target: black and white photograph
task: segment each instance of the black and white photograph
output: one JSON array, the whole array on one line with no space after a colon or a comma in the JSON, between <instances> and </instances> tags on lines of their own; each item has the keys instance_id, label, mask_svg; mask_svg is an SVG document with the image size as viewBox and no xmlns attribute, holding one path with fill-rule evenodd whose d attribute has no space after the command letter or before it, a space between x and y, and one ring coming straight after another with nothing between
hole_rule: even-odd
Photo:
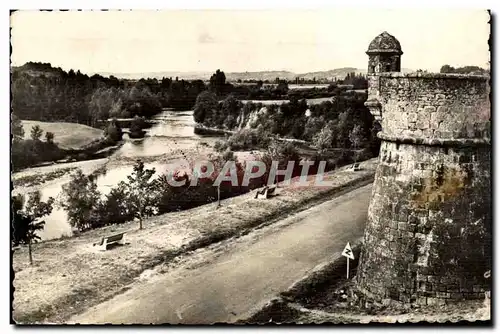
<instances>
[{"instance_id":1,"label":"black and white photograph","mask_svg":"<svg viewBox=\"0 0 500 334\"><path fill-rule=\"evenodd\" d=\"M10 36L10 253L11 325L152 325L273 324L290 325L381 324L449 323L491 324L493 254L492 113L492 13L486 8L415 8L351 7L248 9L212 9L208 9L11 10L9 14Z\"/></svg>"}]
</instances>

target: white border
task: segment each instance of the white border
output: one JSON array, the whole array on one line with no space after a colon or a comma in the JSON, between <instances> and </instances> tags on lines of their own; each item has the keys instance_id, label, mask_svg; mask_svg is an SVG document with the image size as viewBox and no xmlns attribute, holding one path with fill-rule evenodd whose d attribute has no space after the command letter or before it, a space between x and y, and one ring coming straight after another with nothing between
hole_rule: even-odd
<instances>
[{"instance_id":1,"label":"white border","mask_svg":"<svg viewBox=\"0 0 500 334\"><path fill-rule=\"evenodd\" d=\"M99 9L103 8L114 9L204 9L208 8L219 9L254 9L307 8L344 7L375 7L392 8L410 7L471 8L492 9L494 13L498 11L498 1L488 0L462 1L438 1L432 0L408 1L393 0L377 1L360 0L342 1L312 0L302 1L254 0L250 1L222 0L186 0L171 2L144 0L139 1L121 0L77 0L73 1L51 0L38 1L34 0L1 2L2 11L0 17L3 29L0 58L3 86L0 94L4 108L0 124L2 136L2 150L5 154L1 168L2 176L2 195L1 208L3 216L3 231L2 236L4 240L1 255L3 272L1 288L2 294L0 300L2 304L0 315L2 327L2 333L14 331L13 326L9 325L10 317L10 247L8 227L9 214L10 186L9 162L10 158L9 149L9 111L10 97L8 87L10 87L9 72L9 19L8 8L25 9L52 8L77 9ZM497 150L500 146L499 124L500 119L496 119L494 131L495 135L494 145L495 149L494 160L496 165ZM268 332L273 332L278 328L246 328L242 327L237 329L242 332L259 329ZM147 328L148 330L176 332L182 328ZM377 328L356 327L356 332L375 332ZM389 333L403 330L403 328L382 328ZM214 328L206 327L205 330L233 330L233 327L225 328ZM61 330L66 328L47 328L43 330L49 332ZM316 329L309 327L305 331L320 330L332 330L327 328L320 328ZM425 328L413 327L404 330L420 331ZM348 328L335 328L335 332L345 332ZM495 196L495 207L499 207L499 197ZM499 227L495 227L495 240L497 240ZM455 331L456 328L441 328L444 331ZM183 332L197 330L190 328L183 328ZM87 328L91 330L105 330L105 328ZM495 259L498 259L498 245L495 252ZM142 331L147 329L133 328L134 331ZM475 333L488 330L474 329ZM495 91L495 100L498 104L498 97ZM498 176L495 181L495 191L498 181ZM498 307L494 309L496 318ZM285 330L298 330L289 327ZM495 283L497 278L494 271ZM499 41L496 35L495 42ZM34 328L28 331L38 330Z\"/></svg>"}]
</instances>

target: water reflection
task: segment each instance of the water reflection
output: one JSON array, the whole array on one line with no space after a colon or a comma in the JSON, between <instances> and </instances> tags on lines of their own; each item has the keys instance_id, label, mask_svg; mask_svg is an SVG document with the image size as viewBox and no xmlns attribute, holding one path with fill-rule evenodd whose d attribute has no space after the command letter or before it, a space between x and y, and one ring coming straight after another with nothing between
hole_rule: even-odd
<instances>
[{"instance_id":1,"label":"water reflection","mask_svg":"<svg viewBox=\"0 0 500 334\"><path fill-rule=\"evenodd\" d=\"M145 139L129 139L125 133L124 138L125 144L111 156L118 157L137 158L160 155L177 152L181 150L194 149L202 141L208 143L217 141L217 137L212 136L208 137L198 135L194 133L193 111L180 112L165 110L154 118L155 124L147 131ZM55 207L51 215L45 217L45 228L39 234L42 239L51 239L60 237L64 235L71 235L71 229L65 211ZM97 178L98 190L104 195L108 194L120 181L124 181L133 171L133 159L130 159L127 165L117 166L106 171ZM50 197L58 198L64 184L68 182L68 178L64 177L60 182L55 182L41 189L42 200L46 201ZM154 162L145 164L146 168L155 168L156 174L166 173L174 168L178 169L179 164L185 160L178 159L167 163Z\"/></svg>"}]
</instances>

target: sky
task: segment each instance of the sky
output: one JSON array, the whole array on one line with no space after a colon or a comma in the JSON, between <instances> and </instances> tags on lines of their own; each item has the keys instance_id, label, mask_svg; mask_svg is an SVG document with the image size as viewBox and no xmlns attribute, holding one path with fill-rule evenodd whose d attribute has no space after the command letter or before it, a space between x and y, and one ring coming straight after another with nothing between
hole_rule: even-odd
<instances>
[{"instance_id":1,"label":"sky","mask_svg":"<svg viewBox=\"0 0 500 334\"><path fill-rule=\"evenodd\" d=\"M489 16L486 11L469 9L409 9L387 10L370 8L364 9L336 9L320 10L225 10L102 11L62 12L19 11L11 15L12 65L18 66L30 61L50 62L54 66L89 73L109 72L116 73L139 73L169 71L197 72L202 71L212 72L218 69L228 72L286 70L298 73L326 70L343 67L353 67L365 69L369 57L365 54L371 39L386 30L399 40L403 48L402 68L438 71L443 64L455 66L475 65L487 68L489 59Z\"/></svg>"}]
</instances>

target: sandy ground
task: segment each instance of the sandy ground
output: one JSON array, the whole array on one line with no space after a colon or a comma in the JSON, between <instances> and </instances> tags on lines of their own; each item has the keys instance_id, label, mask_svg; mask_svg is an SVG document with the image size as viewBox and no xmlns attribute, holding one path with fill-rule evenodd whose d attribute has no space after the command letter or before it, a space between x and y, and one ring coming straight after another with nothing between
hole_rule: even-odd
<instances>
[{"instance_id":1,"label":"sandy ground","mask_svg":"<svg viewBox=\"0 0 500 334\"><path fill-rule=\"evenodd\" d=\"M134 222L94 230L72 238L42 242L33 246L34 267L29 265L27 248L22 248L13 254L13 267L15 271L14 286L14 319L19 322L52 321L62 321L71 315L82 311L89 307L105 300L120 292L144 271L167 261L188 250L193 250L236 235L242 231L264 223L269 223L307 205L325 201L340 185L374 175L377 158L361 163L363 171L353 172L344 167L325 176L325 180L334 182L331 187L305 187L299 188L292 186L281 189L279 195L268 201L254 200L254 192L222 201L222 208L217 209L215 203L185 211L165 214L144 221L145 230L138 230L138 224ZM128 244L113 251L98 252L91 245L105 235L127 231L126 238Z\"/></svg>"}]
</instances>

